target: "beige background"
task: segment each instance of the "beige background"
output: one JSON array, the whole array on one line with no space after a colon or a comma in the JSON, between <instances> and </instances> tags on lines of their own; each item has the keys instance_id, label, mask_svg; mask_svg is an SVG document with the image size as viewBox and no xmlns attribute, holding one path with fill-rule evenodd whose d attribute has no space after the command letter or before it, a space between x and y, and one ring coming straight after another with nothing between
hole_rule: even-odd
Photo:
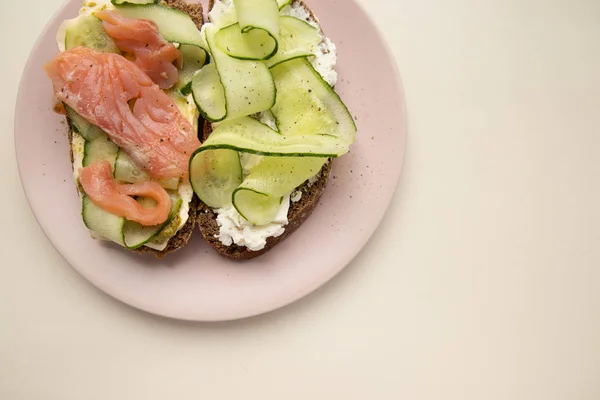
<instances>
[{"instance_id":1,"label":"beige background","mask_svg":"<svg viewBox=\"0 0 600 400\"><path fill-rule=\"evenodd\" d=\"M596 0L394 0L360 0L384 33L397 59L407 93L409 134L406 162L399 189L383 224L365 250L339 277L307 299L267 316L226 324L179 323L143 314L112 300L82 279L56 252L37 225L21 189L14 157L12 123L18 82L30 48L61 0L13 1L0 15L3 57L0 66L5 95L1 99L0 178L3 185L0 276L0 399L244 399L600 399L600 158L600 3Z\"/></svg>"}]
</instances>

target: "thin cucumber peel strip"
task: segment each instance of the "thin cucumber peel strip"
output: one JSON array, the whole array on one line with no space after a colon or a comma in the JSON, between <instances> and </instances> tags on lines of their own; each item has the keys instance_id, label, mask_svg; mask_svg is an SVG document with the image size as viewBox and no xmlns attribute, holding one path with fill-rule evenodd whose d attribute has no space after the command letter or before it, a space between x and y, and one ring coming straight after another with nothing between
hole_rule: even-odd
<instances>
[{"instance_id":1,"label":"thin cucumber peel strip","mask_svg":"<svg viewBox=\"0 0 600 400\"><path fill-rule=\"evenodd\" d=\"M276 90L271 73L264 63L257 61L241 60L232 58L218 48L214 42L214 37L218 29L212 25L206 25L205 31L206 37L212 57L212 61L224 91L226 115L217 113L210 115L212 120L229 119L235 119L270 109L276 102ZM197 91L202 89L192 81L192 92L201 109L203 105L198 99L202 99L202 94ZM203 69L193 79L206 79L216 84L217 79L213 72L209 78L199 76ZM203 112L208 115L207 108ZM220 92L217 88L214 93Z\"/></svg>"},{"instance_id":2,"label":"thin cucumber peel strip","mask_svg":"<svg viewBox=\"0 0 600 400\"><path fill-rule=\"evenodd\" d=\"M187 95L191 90L191 84L194 74L206 64L207 56L206 51L199 47L192 45L183 44L178 48L183 57L183 67L179 72L179 79L176 85L176 89L180 90L182 94Z\"/></svg>"},{"instance_id":3,"label":"thin cucumber peel strip","mask_svg":"<svg viewBox=\"0 0 600 400\"><path fill-rule=\"evenodd\" d=\"M322 39L318 29L304 21L294 17L286 16L279 16L280 33L279 46L277 53L271 58L265 62L267 66L271 67L288 60L301 57L313 57L318 46Z\"/></svg>"},{"instance_id":4,"label":"thin cucumber peel strip","mask_svg":"<svg viewBox=\"0 0 600 400\"><path fill-rule=\"evenodd\" d=\"M225 90L223 86L214 62L205 66L194 75L191 84L191 91L195 102L200 112L204 118L210 122L216 122L221 121L226 118L227 112L226 105Z\"/></svg>"},{"instance_id":5,"label":"thin cucumber peel strip","mask_svg":"<svg viewBox=\"0 0 600 400\"><path fill-rule=\"evenodd\" d=\"M231 57L250 60L265 60L274 56L278 49L279 33L279 8L276 0L233 0L238 22L222 29L215 35L215 43L220 49Z\"/></svg>"},{"instance_id":6,"label":"thin cucumber peel strip","mask_svg":"<svg viewBox=\"0 0 600 400\"><path fill-rule=\"evenodd\" d=\"M257 225L269 224L277 215L283 196L290 193L308 179L316 175L327 161L327 158L296 157L264 157L251 171L244 181L233 193L232 202L237 211L250 222Z\"/></svg>"},{"instance_id":7,"label":"thin cucumber peel strip","mask_svg":"<svg viewBox=\"0 0 600 400\"><path fill-rule=\"evenodd\" d=\"M280 133L291 137L309 132L330 135L338 138L349 145L353 143L357 129L351 114L336 92L326 83L306 58L297 58L279 64L271 69L278 91L276 104L271 110L276 120Z\"/></svg>"},{"instance_id":8,"label":"thin cucumber peel strip","mask_svg":"<svg viewBox=\"0 0 600 400\"><path fill-rule=\"evenodd\" d=\"M195 191L199 198L212 208L221 208L233 203L247 219L255 223L267 221L272 215L274 204L279 204L282 196L318 172L328 158L342 155L348 151L348 146L337 138L330 136L312 135L285 137L253 118L245 117L237 120L223 122L215 129L204 143L192 156L190 162L190 180ZM239 152L265 156L253 168L242 183L242 169L239 157ZM222 151L220 158L214 151Z\"/></svg>"}]
</instances>

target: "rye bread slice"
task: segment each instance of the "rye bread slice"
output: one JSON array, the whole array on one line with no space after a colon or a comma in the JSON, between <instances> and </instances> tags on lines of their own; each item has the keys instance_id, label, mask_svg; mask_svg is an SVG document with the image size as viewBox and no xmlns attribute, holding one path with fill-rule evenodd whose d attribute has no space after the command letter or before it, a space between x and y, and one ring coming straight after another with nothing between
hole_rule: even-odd
<instances>
[{"instance_id":1,"label":"rye bread slice","mask_svg":"<svg viewBox=\"0 0 600 400\"><path fill-rule=\"evenodd\" d=\"M233 244L229 246L224 245L218 238L220 228L217 222L217 215L215 211L200 201L198 209L197 220L198 227L206 241L222 256L235 260L248 260L263 254L288 237L309 217L318 204L325 189L332 165L332 159L322 168L314 182L306 181L297 189L303 193L299 201L290 203L288 214L288 223L283 234L278 237L268 237L265 248L259 251L252 251L243 246ZM294 0L292 4L303 6L309 13L312 20L319 22L308 6L300 0ZM211 134L212 128L210 122L204 121L203 142ZM208 9L211 10L214 5L214 0L209 0Z\"/></svg>"},{"instance_id":2,"label":"rye bread slice","mask_svg":"<svg viewBox=\"0 0 600 400\"><path fill-rule=\"evenodd\" d=\"M155 250L144 246L135 250L129 250L135 253L142 254L149 253L160 259L186 245L193 233L197 218L198 212L198 208L200 201L194 193L189 209L189 216L186 223L169 241L166 248L162 251ZM179 10L188 14L199 29L202 27L204 21L203 16L203 8L201 4L189 4L181 0L162 0L161 3L168 6ZM67 115L68 136L70 150L71 164L74 160L71 144L73 136L70 120ZM201 118L200 125L204 121Z\"/></svg>"}]
</instances>

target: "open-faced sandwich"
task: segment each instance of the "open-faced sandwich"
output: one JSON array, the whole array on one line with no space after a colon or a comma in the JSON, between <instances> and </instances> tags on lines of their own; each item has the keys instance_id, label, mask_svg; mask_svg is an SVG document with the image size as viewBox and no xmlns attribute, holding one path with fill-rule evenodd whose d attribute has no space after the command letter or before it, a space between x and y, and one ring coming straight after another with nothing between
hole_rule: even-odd
<instances>
[{"instance_id":1,"label":"open-faced sandwich","mask_svg":"<svg viewBox=\"0 0 600 400\"><path fill-rule=\"evenodd\" d=\"M190 165L190 178L195 191L202 202L198 216L198 226L204 237L221 255L234 259L249 259L264 253L295 231L308 217L317 205L326 185L333 159L346 153L354 140L356 128L352 117L334 90L337 77L334 67L336 62L336 47L325 35L316 17L304 2L298 0L223 0L209 3L208 21L202 28L212 60L196 74L191 85L194 97L205 119L202 145L192 158Z\"/></svg>"},{"instance_id":2,"label":"open-faced sandwich","mask_svg":"<svg viewBox=\"0 0 600 400\"><path fill-rule=\"evenodd\" d=\"M160 258L186 244L196 223L207 242L221 255L234 259L249 259L266 252L297 229L315 209L325 188L333 160L349 151L357 130L351 115L333 88L336 82L336 47L325 35L312 11L300 0L223 0L209 3L208 23L202 25L202 7L177 0L105 0L84 2L78 17L64 22L57 36L60 54L45 67L69 121L74 178L82 203L82 220L96 238L109 240L135 252L150 252Z\"/></svg>"},{"instance_id":3,"label":"open-faced sandwich","mask_svg":"<svg viewBox=\"0 0 600 400\"><path fill-rule=\"evenodd\" d=\"M85 0L78 16L63 23L57 35L59 54L44 67L53 84L54 91L68 118L74 176L81 199L83 220L93 237L111 241L135 252L149 252L161 257L180 248L187 243L195 225L198 203L189 182L188 168L190 156L201 145L198 136L199 113L188 90L194 73L205 64L207 53L199 30L203 21L201 5L189 5L179 0L167 0L155 5L153 1Z\"/></svg>"}]
</instances>

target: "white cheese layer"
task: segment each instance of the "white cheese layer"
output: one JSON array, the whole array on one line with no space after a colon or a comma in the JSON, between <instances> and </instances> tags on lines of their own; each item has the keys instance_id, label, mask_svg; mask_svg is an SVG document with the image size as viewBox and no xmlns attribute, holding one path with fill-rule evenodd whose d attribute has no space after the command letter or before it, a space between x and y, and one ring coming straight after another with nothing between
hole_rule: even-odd
<instances>
[{"instance_id":1,"label":"white cheese layer","mask_svg":"<svg viewBox=\"0 0 600 400\"><path fill-rule=\"evenodd\" d=\"M234 244L245 247L252 251L258 251L264 248L268 237L277 237L281 235L285 232L285 227L288 223L287 215L289 210L290 202L289 194L283 198L278 214L272 223L265 225L258 226L249 222L240 215L232 205L225 208L217 210L217 222L220 228L220 233L216 235L223 244L227 246Z\"/></svg>"}]
</instances>

